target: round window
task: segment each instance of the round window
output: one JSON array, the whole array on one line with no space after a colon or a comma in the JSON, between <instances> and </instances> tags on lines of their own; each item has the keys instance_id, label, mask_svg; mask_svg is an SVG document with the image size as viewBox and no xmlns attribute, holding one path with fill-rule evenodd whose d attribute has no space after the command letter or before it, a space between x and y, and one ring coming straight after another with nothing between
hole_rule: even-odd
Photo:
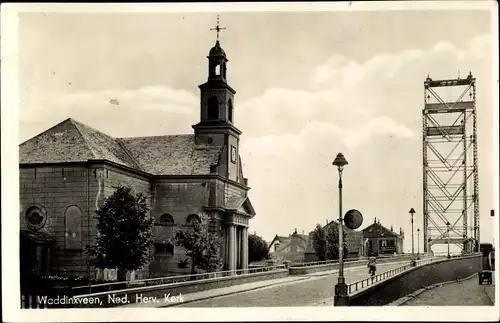
<instances>
[{"instance_id":1,"label":"round window","mask_svg":"<svg viewBox=\"0 0 500 323\"><path fill-rule=\"evenodd\" d=\"M26 211L25 218L28 228L35 231L40 229L43 228L46 222L47 218L45 210L41 209L40 207L34 206L32 207L31 207Z\"/></svg>"}]
</instances>

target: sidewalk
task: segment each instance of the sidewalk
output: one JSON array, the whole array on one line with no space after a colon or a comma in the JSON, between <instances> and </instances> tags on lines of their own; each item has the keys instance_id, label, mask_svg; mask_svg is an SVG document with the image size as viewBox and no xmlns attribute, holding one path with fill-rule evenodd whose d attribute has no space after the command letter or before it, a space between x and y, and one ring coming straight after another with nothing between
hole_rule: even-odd
<instances>
[{"instance_id":1,"label":"sidewalk","mask_svg":"<svg viewBox=\"0 0 500 323\"><path fill-rule=\"evenodd\" d=\"M191 303L189 302L199 301L216 297L224 296L268 287L276 285L281 285L313 278L309 276L288 276L288 277L243 284L197 292L181 295L180 300L178 303L171 303L160 297L156 302L140 303L131 303L119 307L131 307L135 308L148 307L165 307L179 305L179 303ZM170 295L175 297L179 295Z\"/></svg>"},{"instance_id":2,"label":"sidewalk","mask_svg":"<svg viewBox=\"0 0 500 323\"><path fill-rule=\"evenodd\" d=\"M486 306L490 306L494 305L494 296L495 282L491 285L479 285L477 274L468 279L460 282L448 283L425 291L419 294L414 298L401 305L402 306Z\"/></svg>"}]
</instances>

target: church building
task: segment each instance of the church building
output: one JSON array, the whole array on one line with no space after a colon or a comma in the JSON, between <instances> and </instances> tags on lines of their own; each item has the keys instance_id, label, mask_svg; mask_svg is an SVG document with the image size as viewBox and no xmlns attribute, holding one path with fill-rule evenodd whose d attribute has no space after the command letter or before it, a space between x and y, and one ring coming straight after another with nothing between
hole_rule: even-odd
<instances>
[{"instance_id":1,"label":"church building","mask_svg":"<svg viewBox=\"0 0 500 323\"><path fill-rule=\"evenodd\" d=\"M21 271L41 274L94 276L98 271L90 267L84 250L86 245L94 243L97 234L95 212L112 193L117 185L129 185L137 192L141 192L147 196L151 216L155 219L154 234L153 260L135 275L135 279L170 275L174 273L190 273L183 263L185 251L175 245L172 228L179 228L206 217L211 229L221 232L222 238L220 253L224 270L244 269L248 267L248 228L250 219L256 214L248 196L248 179L244 177L239 150L240 131L234 124L234 97L236 92L227 82L227 57L218 39L208 55L208 80L201 85L200 121L192 126L194 134L169 135L148 137L115 138L70 118L54 126L20 145L20 215Z\"/></svg>"}]
</instances>

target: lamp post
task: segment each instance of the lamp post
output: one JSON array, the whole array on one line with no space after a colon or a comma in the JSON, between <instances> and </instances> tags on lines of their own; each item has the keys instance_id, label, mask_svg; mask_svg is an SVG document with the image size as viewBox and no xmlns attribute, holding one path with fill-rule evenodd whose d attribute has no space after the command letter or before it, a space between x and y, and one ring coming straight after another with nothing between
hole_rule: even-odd
<instances>
[{"instance_id":1,"label":"lamp post","mask_svg":"<svg viewBox=\"0 0 500 323\"><path fill-rule=\"evenodd\" d=\"M415 211L412 207L409 212L411 216L411 229L412 245L412 257L414 254L414 233L413 222L413 218Z\"/></svg>"},{"instance_id":2,"label":"lamp post","mask_svg":"<svg viewBox=\"0 0 500 323\"><path fill-rule=\"evenodd\" d=\"M420 230L418 227L417 232L417 255L419 255L419 236Z\"/></svg>"},{"instance_id":3,"label":"lamp post","mask_svg":"<svg viewBox=\"0 0 500 323\"><path fill-rule=\"evenodd\" d=\"M446 223L447 229L447 258L451 258L450 253L450 225L452 225L448 222Z\"/></svg>"},{"instance_id":4,"label":"lamp post","mask_svg":"<svg viewBox=\"0 0 500 323\"><path fill-rule=\"evenodd\" d=\"M335 306L347 306L348 304L347 285L346 285L343 273L343 249L344 244L343 239L343 230L342 207L342 173L345 165L349 164L342 153L338 153L333 163L332 164L337 167L339 174L338 189L339 187L339 224L338 228L339 232L339 269L338 282L335 286L335 290L334 303Z\"/></svg>"}]
</instances>

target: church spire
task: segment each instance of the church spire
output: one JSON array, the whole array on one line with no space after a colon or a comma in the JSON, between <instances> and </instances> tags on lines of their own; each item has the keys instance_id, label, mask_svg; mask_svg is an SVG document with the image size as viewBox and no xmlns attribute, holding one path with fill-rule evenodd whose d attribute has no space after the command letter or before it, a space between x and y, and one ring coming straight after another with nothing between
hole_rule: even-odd
<instances>
[{"instance_id":1,"label":"church spire","mask_svg":"<svg viewBox=\"0 0 500 323\"><path fill-rule=\"evenodd\" d=\"M220 31L225 30L227 29L224 27L220 27L219 18L219 13L217 16L217 25L213 28L212 28L209 30L216 31L217 35L217 39L216 41L218 44L219 40L219 35Z\"/></svg>"},{"instance_id":2,"label":"church spire","mask_svg":"<svg viewBox=\"0 0 500 323\"><path fill-rule=\"evenodd\" d=\"M216 31L217 35L217 39L215 45L211 49L207 58L209 59L209 71L208 80L222 82L226 83L226 64L228 61L225 53L220 44L219 39L219 32L227 29L224 27L220 27L219 18L219 14L217 17L217 25L209 30Z\"/></svg>"},{"instance_id":3,"label":"church spire","mask_svg":"<svg viewBox=\"0 0 500 323\"><path fill-rule=\"evenodd\" d=\"M220 31L227 29L220 26L220 18L217 14L217 25L209 30L217 32L217 39L214 46L209 50L208 61L208 76L207 81L199 86L201 93L201 114L200 123L196 125L197 133L201 133L202 127L204 132L209 131L213 131L217 128L217 132L221 132L221 127L228 127L233 128L232 130L237 136L241 133L238 129L234 127L233 112L233 106L235 90L228 85L227 78L227 64L228 60L225 52L220 45L219 38Z\"/></svg>"}]
</instances>

